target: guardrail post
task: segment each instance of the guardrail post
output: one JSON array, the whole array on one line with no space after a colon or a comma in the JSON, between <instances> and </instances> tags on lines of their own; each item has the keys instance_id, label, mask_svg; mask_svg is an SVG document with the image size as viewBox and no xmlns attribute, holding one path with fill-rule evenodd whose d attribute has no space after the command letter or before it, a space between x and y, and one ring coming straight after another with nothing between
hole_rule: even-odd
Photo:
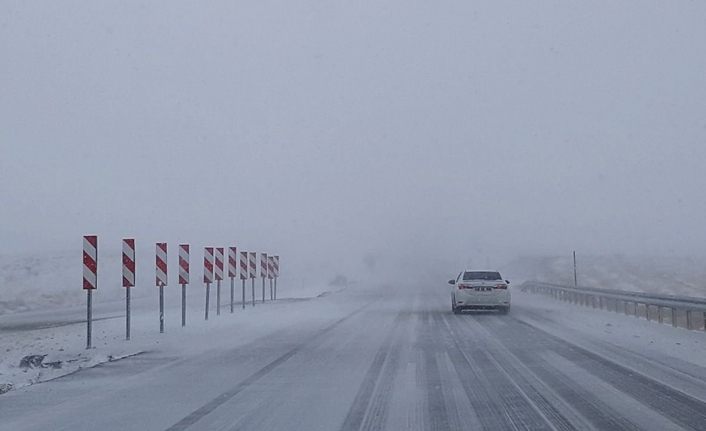
<instances>
[{"instance_id":1,"label":"guardrail post","mask_svg":"<svg viewBox=\"0 0 706 431\"><path fill-rule=\"evenodd\" d=\"M686 323L687 329L691 330L692 325L691 324L691 313L689 309L686 309Z\"/></svg>"},{"instance_id":2,"label":"guardrail post","mask_svg":"<svg viewBox=\"0 0 706 431\"><path fill-rule=\"evenodd\" d=\"M658 306L658 321L660 324L663 323L662 308L661 306Z\"/></svg>"},{"instance_id":3,"label":"guardrail post","mask_svg":"<svg viewBox=\"0 0 706 431\"><path fill-rule=\"evenodd\" d=\"M675 308L673 307L671 307L671 314L672 326L676 328L677 327L676 312Z\"/></svg>"}]
</instances>

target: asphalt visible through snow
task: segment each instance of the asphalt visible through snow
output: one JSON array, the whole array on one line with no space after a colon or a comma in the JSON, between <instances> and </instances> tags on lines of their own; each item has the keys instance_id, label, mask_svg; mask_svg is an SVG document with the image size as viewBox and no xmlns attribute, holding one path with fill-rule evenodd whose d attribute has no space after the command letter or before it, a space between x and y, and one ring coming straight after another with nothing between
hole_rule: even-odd
<instances>
[{"instance_id":1,"label":"asphalt visible through snow","mask_svg":"<svg viewBox=\"0 0 706 431\"><path fill-rule=\"evenodd\" d=\"M303 315L296 325L286 325L247 345L229 348L227 339L215 341L222 347L193 357L166 356L156 351L89 369L52 381L0 396L0 429L105 430L347 430L579 430L706 429L706 370L680 368L679 364L661 364L610 344L594 350L585 345L601 341L559 337L546 330L552 320L524 307L517 297L508 316L489 312L452 315L446 290L423 288L411 291L343 292L316 299L323 314L333 302L343 303L329 319L314 321ZM292 302L284 311L295 311L298 304Z\"/></svg>"}]
</instances>

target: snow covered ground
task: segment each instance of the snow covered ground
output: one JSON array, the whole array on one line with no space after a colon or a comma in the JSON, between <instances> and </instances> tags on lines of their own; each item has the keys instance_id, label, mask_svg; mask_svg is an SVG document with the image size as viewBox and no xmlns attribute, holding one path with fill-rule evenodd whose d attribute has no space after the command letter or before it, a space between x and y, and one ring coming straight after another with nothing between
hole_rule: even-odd
<instances>
[{"instance_id":1,"label":"snow covered ground","mask_svg":"<svg viewBox=\"0 0 706 431\"><path fill-rule=\"evenodd\" d=\"M276 303L270 303L269 284L266 284L266 303L262 304L262 279L255 280L256 307L251 306L252 291L250 279L246 283L247 308L241 309L242 284L240 280L236 280L234 292L235 312L230 315L230 282L222 281L221 316L216 316L216 285L211 285L209 322L204 320L205 302L205 288L201 283L187 288L187 327L181 328L180 288L170 287L165 288L165 311L166 333L159 334L158 291L156 287L132 289L131 341L125 341L125 311L124 290L119 287L113 289L103 288L94 293L93 349L86 350L86 324L85 293L74 285L52 290L49 283L43 286L45 294L36 302L13 301L21 306L12 313L0 314L0 391L46 381L95 365L156 349L173 349L181 355L188 355L189 351L202 352L212 346L212 334L224 334L234 329L244 341L260 335L275 315L280 320L279 312L283 306L340 290L341 286L302 285L291 287L285 278L278 281L278 299ZM14 273L23 273L38 283L50 277L42 272L66 263L62 259L44 261L39 259L41 271L34 272L21 263L11 267ZM20 367L21 359L30 355L42 355L41 364L27 368ZM12 285L26 287L30 293L36 287L25 282ZM297 316L298 308L293 308L289 317ZM32 311L19 311L26 308Z\"/></svg>"},{"instance_id":2,"label":"snow covered ground","mask_svg":"<svg viewBox=\"0 0 706 431\"><path fill-rule=\"evenodd\" d=\"M210 321L204 322L204 287L199 283L188 288L188 327L180 328L180 296L178 288L168 287L166 291L166 334L158 334L157 288L139 287L132 290L132 339L125 342L124 291L115 281L104 281L95 297L93 339L94 349L85 350L85 294L73 281L77 257L67 253L49 256L1 258L4 315L0 311L0 392L54 379L79 370L133 355L156 350L181 356L204 351L213 347L211 335L225 336L229 331L236 331L240 340L247 342L261 336L281 323L273 324L273 320L294 319L309 307L307 299L328 295L350 286L356 289L361 285L339 277L326 284L306 284L302 279L286 278L279 281L279 301L261 305L261 279L256 280L257 307L240 308L241 288L240 280L236 280L235 289L236 310L232 316L229 311L229 282L224 280L222 288L222 315L215 316L216 288L212 285ZM584 309L516 291L514 313L560 335L564 329L585 335L584 339L592 338L661 355L675 355L698 366L706 366L700 358L706 358L702 334L690 332L606 312ZM623 287L667 286L649 279L658 269L648 266L628 266L616 261L611 266L600 260L583 268L582 277L594 284L609 283L601 279L633 269L632 279L623 275L620 280L635 279L635 284L619 284ZM513 286L519 286L520 274L537 278L565 282L558 274L566 261L546 258L530 274L525 269L526 259L514 267L516 277ZM102 260L107 269L102 272L102 276L119 271L117 256L108 256ZM29 367L20 367L21 360L30 355L38 355L41 362ZM148 270L143 272L141 283L145 285L152 280ZM246 297L251 299L251 285L249 280L246 285ZM665 274L666 280L676 278Z\"/></svg>"},{"instance_id":3,"label":"snow covered ground","mask_svg":"<svg viewBox=\"0 0 706 431\"><path fill-rule=\"evenodd\" d=\"M357 286L315 298L281 300L203 321L196 297L188 328L179 328L175 311L170 307L166 334L157 334L157 314L143 310L136 314L134 338L129 342L122 340L122 318L97 321L97 346L83 366L113 357L129 356L49 382L19 388L3 395L0 402L0 430L73 429L272 429L406 429L699 429L706 419L706 337L702 332L688 331L612 313L590 310L515 290L513 309L507 317L491 313L450 313L446 285ZM81 324L15 332L2 343L24 343L27 348L33 339L51 336L68 347L51 358L85 358ZM49 345L37 340L34 348Z\"/></svg>"},{"instance_id":4,"label":"snow covered ground","mask_svg":"<svg viewBox=\"0 0 706 431\"><path fill-rule=\"evenodd\" d=\"M690 363L697 366L706 368L706 333L678 328L605 310L588 308L552 299L548 296L521 292L517 290L512 293L516 305L516 316L559 337L569 340L597 352L606 351L605 346L633 351L646 358L667 357Z\"/></svg>"}]
</instances>

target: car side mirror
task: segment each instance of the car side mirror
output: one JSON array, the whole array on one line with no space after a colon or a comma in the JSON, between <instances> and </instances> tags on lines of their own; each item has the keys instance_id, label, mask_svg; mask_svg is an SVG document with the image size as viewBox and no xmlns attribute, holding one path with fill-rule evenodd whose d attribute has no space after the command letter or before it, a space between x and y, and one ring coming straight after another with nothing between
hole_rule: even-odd
<instances>
[{"instance_id":1,"label":"car side mirror","mask_svg":"<svg viewBox=\"0 0 706 431\"><path fill-rule=\"evenodd\" d=\"M448 281L448 284L453 285L455 285L455 281L456 280L452 279Z\"/></svg>"},{"instance_id":2,"label":"car side mirror","mask_svg":"<svg viewBox=\"0 0 706 431\"><path fill-rule=\"evenodd\" d=\"M510 283L510 281L506 280L505 279L505 283L509 285Z\"/></svg>"}]
</instances>

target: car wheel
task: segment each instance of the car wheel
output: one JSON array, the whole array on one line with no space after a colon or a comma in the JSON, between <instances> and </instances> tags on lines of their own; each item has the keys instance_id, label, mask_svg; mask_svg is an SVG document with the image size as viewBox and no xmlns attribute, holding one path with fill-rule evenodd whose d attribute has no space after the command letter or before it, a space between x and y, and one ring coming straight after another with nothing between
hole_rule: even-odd
<instances>
[{"instance_id":1,"label":"car wheel","mask_svg":"<svg viewBox=\"0 0 706 431\"><path fill-rule=\"evenodd\" d=\"M508 314L510 310L510 307L508 306L506 307L500 307L499 310L500 314Z\"/></svg>"},{"instance_id":2,"label":"car wheel","mask_svg":"<svg viewBox=\"0 0 706 431\"><path fill-rule=\"evenodd\" d=\"M453 313L456 314L460 314L460 309L457 307L456 307L454 299L452 297L452 303L451 308Z\"/></svg>"}]
</instances>

